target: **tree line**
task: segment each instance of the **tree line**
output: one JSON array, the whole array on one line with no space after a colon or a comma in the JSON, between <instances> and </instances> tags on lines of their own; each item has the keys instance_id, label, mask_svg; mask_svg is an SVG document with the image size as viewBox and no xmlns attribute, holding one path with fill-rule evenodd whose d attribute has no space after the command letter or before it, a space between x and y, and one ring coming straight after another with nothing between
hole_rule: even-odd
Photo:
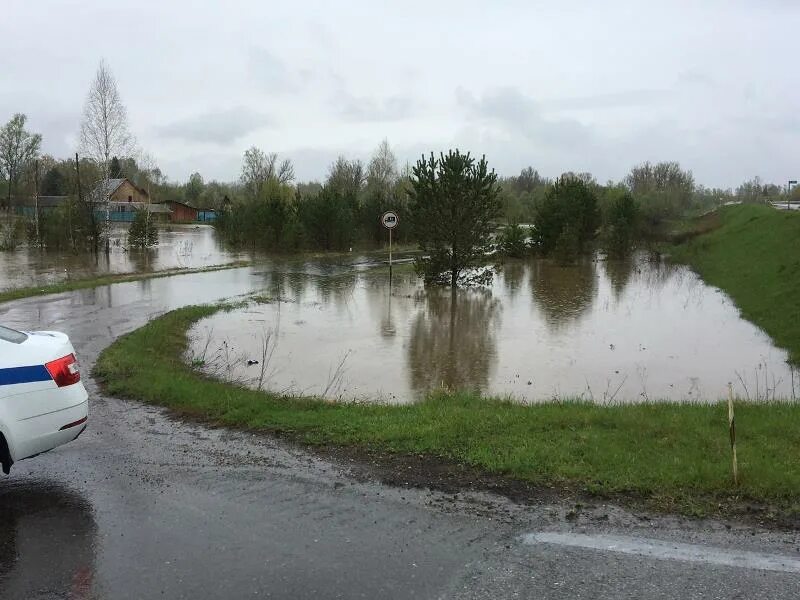
<instances>
[{"instance_id":1,"label":"tree line","mask_svg":"<svg viewBox=\"0 0 800 600\"><path fill-rule=\"evenodd\" d=\"M378 219L387 209L399 213L401 223L395 240L419 245L427 258L428 277L456 283L482 275L453 266L479 262L481 257L497 251L519 257L533 252L567 261L600 244L612 255L624 255L640 242L659 235L675 220L735 200L752 203L786 198L782 187L753 178L734 190L710 189L696 183L692 174L675 162L637 164L622 181L601 184L589 173L566 173L556 178L547 178L529 166L516 176L500 177L484 161L456 151L425 157L401 168L387 140L381 143L367 162L340 157L331 165L323 181L297 182L292 161L253 146L244 153L240 177L236 182L207 181L196 171L183 184L168 180L151 156L137 148L114 77L102 61L88 91L79 130L79 152L73 157L58 159L41 153L42 135L28 130L26 114L16 114L0 128L0 209L10 216L20 204L34 196L68 196L56 210L38 211L31 219L7 218L0 225L0 248L11 248L27 236L29 243L49 250L97 251L107 239L106 222L97 215L105 199L92 192L109 179L124 177L148 191L153 202L177 201L218 211L217 227L220 235L232 245L270 251L345 250L359 244L381 244L386 235ZM158 239L147 211L136 217L132 245L148 246Z\"/></svg>"}]
</instances>

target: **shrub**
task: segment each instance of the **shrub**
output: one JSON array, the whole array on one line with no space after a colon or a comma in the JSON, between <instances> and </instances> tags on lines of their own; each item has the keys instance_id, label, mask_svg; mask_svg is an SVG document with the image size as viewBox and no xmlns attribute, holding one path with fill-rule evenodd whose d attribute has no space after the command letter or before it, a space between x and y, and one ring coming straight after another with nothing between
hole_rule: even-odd
<instances>
[{"instance_id":1,"label":"shrub","mask_svg":"<svg viewBox=\"0 0 800 600\"><path fill-rule=\"evenodd\" d=\"M612 199L608 207L608 213L606 217L605 236L605 244L609 255L616 257L626 256L632 249L638 232L640 212L636 202L630 193L625 192Z\"/></svg>"},{"instance_id":2,"label":"shrub","mask_svg":"<svg viewBox=\"0 0 800 600\"><path fill-rule=\"evenodd\" d=\"M557 250L572 256L585 251L587 244L595 237L599 222L599 214L597 197L592 185L581 179L571 176L562 176L551 185L536 209L534 243L541 253L548 255Z\"/></svg>"},{"instance_id":3,"label":"shrub","mask_svg":"<svg viewBox=\"0 0 800 600\"><path fill-rule=\"evenodd\" d=\"M518 222L511 222L503 231L500 235L498 245L501 252L509 257L520 258L527 254L530 246L528 240L529 234L528 229L523 227Z\"/></svg>"},{"instance_id":4,"label":"shrub","mask_svg":"<svg viewBox=\"0 0 800 600\"><path fill-rule=\"evenodd\" d=\"M23 241L25 233L25 224L23 220L12 217L0 222L0 251L8 251L13 250Z\"/></svg>"}]
</instances>

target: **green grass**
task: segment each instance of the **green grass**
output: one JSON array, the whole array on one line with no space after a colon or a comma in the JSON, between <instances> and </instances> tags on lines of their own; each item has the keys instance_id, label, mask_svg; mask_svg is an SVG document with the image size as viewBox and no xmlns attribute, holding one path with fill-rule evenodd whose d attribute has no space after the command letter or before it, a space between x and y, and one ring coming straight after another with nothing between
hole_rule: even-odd
<instances>
[{"instance_id":1,"label":"green grass","mask_svg":"<svg viewBox=\"0 0 800 600\"><path fill-rule=\"evenodd\" d=\"M784 515L796 515L796 496L800 487L800 406L789 403L737 404L737 419L740 484L737 488L731 481L726 405L651 404L603 406L574 402L526 406L464 394L438 394L411 406L337 404L310 398L286 398L246 389L204 377L184 363L187 330L196 321L215 312L220 307L195 306L178 309L117 340L101 354L94 371L110 394L168 407L179 413L225 425L285 434L303 443L347 446L406 454L423 454L479 468L483 471L537 484L613 497L633 498L659 508L693 514L739 510L750 502L764 503Z\"/></svg>"},{"instance_id":2,"label":"green grass","mask_svg":"<svg viewBox=\"0 0 800 600\"><path fill-rule=\"evenodd\" d=\"M730 295L740 309L743 316L763 329L780 346L789 350L791 363L800 364L800 213L792 211L779 211L764 205L742 205L725 207L719 211L718 226L709 232L694 238L671 251L673 258L689 264L709 283L720 288Z\"/></svg>"},{"instance_id":3,"label":"green grass","mask_svg":"<svg viewBox=\"0 0 800 600\"><path fill-rule=\"evenodd\" d=\"M0 303L24 298L91 288L110 284L146 280L184 274L208 272L248 266L252 263L245 261L237 261L221 265L197 268L179 268L147 273L132 273L110 274L87 278L77 279L39 286L16 288L0 291Z\"/></svg>"}]
</instances>

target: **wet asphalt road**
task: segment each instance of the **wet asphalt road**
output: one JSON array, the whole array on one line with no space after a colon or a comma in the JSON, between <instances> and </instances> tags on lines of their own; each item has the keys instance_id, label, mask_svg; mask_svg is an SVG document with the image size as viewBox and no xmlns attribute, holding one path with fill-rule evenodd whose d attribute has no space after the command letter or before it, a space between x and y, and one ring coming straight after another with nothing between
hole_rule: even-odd
<instances>
[{"instance_id":1,"label":"wet asphalt road","mask_svg":"<svg viewBox=\"0 0 800 600\"><path fill-rule=\"evenodd\" d=\"M268 437L174 422L157 409L102 396L92 380L85 378L92 399L89 429L81 438L50 453L15 465L10 476L0 479L0 598L557 598L800 598L800 561L800 537L794 532L770 532L748 527L664 517L653 518L608 506L583 507L573 519L571 503L523 507L487 494L460 494L456 497L431 491L388 487L353 474L346 464L333 464ZM262 275L250 268L111 286L0 305L0 323L30 329L57 329L69 333L87 372L101 349L119 335L176 306L245 293L264 284ZM644 555L634 549L651 539L699 546L694 561ZM634 537L633 551L622 544L584 544L598 534ZM539 532L565 534L564 541L540 541L524 535ZM743 550L779 558L759 561Z\"/></svg>"}]
</instances>

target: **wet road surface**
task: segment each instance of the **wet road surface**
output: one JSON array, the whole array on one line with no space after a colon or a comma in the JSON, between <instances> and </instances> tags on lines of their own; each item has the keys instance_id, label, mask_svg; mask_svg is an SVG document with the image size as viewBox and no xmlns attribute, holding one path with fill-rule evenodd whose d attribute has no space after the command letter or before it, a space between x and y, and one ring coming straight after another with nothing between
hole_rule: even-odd
<instances>
[{"instance_id":1,"label":"wet road surface","mask_svg":"<svg viewBox=\"0 0 800 600\"><path fill-rule=\"evenodd\" d=\"M800 537L794 532L770 532L748 527L664 517L651 518L609 506L585 507L576 513L570 503L524 507L487 494L447 495L432 491L388 487L353 474L346 464L335 464L265 436L174 422L158 409L102 396L92 380L85 378L92 399L90 428L77 441L14 466L11 475L0 480L0 598L578 598L798 598L800 575L792 567L800 557ZM101 349L122 334L175 306L244 293L262 285L262 276L251 268L149 281L0 304L0 322L22 328L61 329L70 335L87 372ZM677 558L689 551L692 561Z\"/></svg>"}]
</instances>

